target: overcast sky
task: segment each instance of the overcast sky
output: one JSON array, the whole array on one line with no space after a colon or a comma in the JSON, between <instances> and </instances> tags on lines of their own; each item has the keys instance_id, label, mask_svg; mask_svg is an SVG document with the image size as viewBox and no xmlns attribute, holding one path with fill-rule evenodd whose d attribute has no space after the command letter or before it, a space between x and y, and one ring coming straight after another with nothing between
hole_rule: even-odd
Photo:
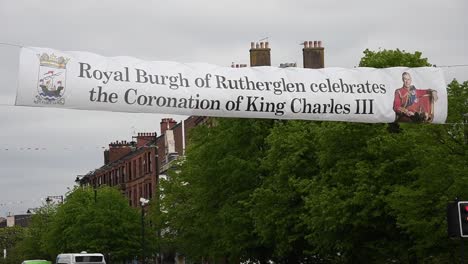
<instances>
[{"instance_id":1,"label":"overcast sky","mask_svg":"<svg viewBox=\"0 0 468 264\"><path fill-rule=\"evenodd\" d=\"M365 49L402 49L410 52L421 51L431 64L450 65L468 64L468 17L468 0L437 1L433 0L401 1L339 1L335 0L319 1L238 0L234 1L212 0L120 1L114 0L42 1L0 0L0 43L51 48L66 51L87 51L106 56L131 56L146 60L161 60L181 62L202 62L230 67L231 62L248 64L250 43L267 37L271 48L272 66L285 62L296 62L302 68L302 47L298 44L306 40L322 40L325 50L325 66L352 68L358 65ZM40 206L46 196L64 195L73 186L75 177L103 165L103 147L116 140L130 140L135 132L158 132L161 117L172 117L179 121L185 117L153 114L136 114L24 107L14 106L17 81L19 47L0 44L0 216L25 213L28 209ZM455 77L460 81L468 81L468 67L444 67L447 83Z\"/></svg>"}]
</instances>

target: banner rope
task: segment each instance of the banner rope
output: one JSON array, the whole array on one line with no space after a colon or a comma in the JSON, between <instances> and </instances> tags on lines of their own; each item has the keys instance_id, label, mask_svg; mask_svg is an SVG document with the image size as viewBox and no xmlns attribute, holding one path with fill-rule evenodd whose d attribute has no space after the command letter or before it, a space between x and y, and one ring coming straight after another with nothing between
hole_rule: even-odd
<instances>
[{"instance_id":1,"label":"banner rope","mask_svg":"<svg viewBox=\"0 0 468 264\"><path fill-rule=\"evenodd\" d=\"M23 46L18 44L14 44L10 43L0 42L0 45L11 46L22 48L25 46Z\"/></svg>"}]
</instances>

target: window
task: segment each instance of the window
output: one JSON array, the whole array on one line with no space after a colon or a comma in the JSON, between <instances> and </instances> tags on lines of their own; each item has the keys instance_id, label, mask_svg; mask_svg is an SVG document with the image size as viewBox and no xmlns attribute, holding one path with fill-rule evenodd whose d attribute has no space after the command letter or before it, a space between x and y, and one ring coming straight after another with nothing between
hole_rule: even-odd
<instances>
[{"instance_id":1,"label":"window","mask_svg":"<svg viewBox=\"0 0 468 264\"><path fill-rule=\"evenodd\" d=\"M128 177L129 182L132 178L132 177L131 162L129 162L127 163Z\"/></svg>"},{"instance_id":2,"label":"window","mask_svg":"<svg viewBox=\"0 0 468 264\"><path fill-rule=\"evenodd\" d=\"M75 262L83 262L90 263L94 262L101 263L103 262L103 257L101 256L76 256L75 258Z\"/></svg>"},{"instance_id":3,"label":"window","mask_svg":"<svg viewBox=\"0 0 468 264\"><path fill-rule=\"evenodd\" d=\"M148 153L148 170L151 174L152 171L151 164L151 155L152 157L151 153L152 152Z\"/></svg>"},{"instance_id":4,"label":"window","mask_svg":"<svg viewBox=\"0 0 468 264\"><path fill-rule=\"evenodd\" d=\"M139 176L142 176L143 175L143 171L142 167L143 163L142 165L142 159L140 156L138 160L139 162Z\"/></svg>"}]
</instances>

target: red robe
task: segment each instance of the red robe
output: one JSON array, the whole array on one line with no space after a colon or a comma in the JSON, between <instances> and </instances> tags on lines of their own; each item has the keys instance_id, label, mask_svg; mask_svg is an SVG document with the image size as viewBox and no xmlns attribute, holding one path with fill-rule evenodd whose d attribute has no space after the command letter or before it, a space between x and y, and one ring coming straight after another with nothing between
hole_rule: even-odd
<instances>
[{"instance_id":1,"label":"red robe","mask_svg":"<svg viewBox=\"0 0 468 264\"><path fill-rule=\"evenodd\" d=\"M403 88L396 89L395 92L393 108L396 114L396 121L405 122L431 122L433 118L433 104L432 91L423 89L409 89L402 87ZM414 113L413 116L410 112Z\"/></svg>"}]
</instances>

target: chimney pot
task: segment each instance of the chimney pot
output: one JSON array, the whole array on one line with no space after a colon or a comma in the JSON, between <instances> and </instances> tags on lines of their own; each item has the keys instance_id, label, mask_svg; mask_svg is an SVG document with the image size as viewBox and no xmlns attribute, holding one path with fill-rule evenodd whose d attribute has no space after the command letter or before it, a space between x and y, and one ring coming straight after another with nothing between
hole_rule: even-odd
<instances>
[{"instance_id":1,"label":"chimney pot","mask_svg":"<svg viewBox=\"0 0 468 264\"><path fill-rule=\"evenodd\" d=\"M255 44L256 48L250 50L250 65L251 67L260 66L271 66L271 59L270 50L268 47L269 44L267 44L264 42L256 42ZM238 66L241 67L243 66Z\"/></svg>"},{"instance_id":2,"label":"chimney pot","mask_svg":"<svg viewBox=\"0 0 468 264\"><path fill-rule=\"evenodd\" d=\"M269 42L265 42L265 48L269 48Z\"/></svg>"},{"instance_id":3,"label":"chimney pot","mask_svg":"<svg viewBox=\"0 0 468 264\"><path fill-rule=\"evenodd\" d=\"M324 68L324 49L321 47L322 43L321 41L314 40L316 41L309 41L305 42L305 47L303 50L303 62L304 68L308 68L315 69Z\"/></svg>"},{"instance_id":4,"label":"chimney pot","mask_svg":"<svg viewBox=\"0 0 468 264\"><path fill-rule=\"evenodd\" d=\"M253 42L251 42L251 49L254 49L255 47L255 43Z\"/></svg>"}]
</instances>

